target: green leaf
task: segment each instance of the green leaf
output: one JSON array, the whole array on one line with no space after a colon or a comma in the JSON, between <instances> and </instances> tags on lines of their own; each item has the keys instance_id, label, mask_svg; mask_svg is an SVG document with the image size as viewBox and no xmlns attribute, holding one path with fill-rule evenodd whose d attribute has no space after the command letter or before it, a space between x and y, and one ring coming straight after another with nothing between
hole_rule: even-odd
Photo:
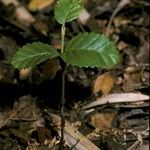
<instances>
[{"instance_id":1,"label":"green leaf","mask_svg":"<svg viewBox=\"0 0 150 150\"><path fill-rule=\"evenodd\" d=\"M35 42L31 44L28 44L19 49L12 59L12 61L11 62L14 67L20 69L31 67L32 68L38 64L48 59L51 59L58 56L59 54L53 47L47 44L46 44L39 42Z\"/></svg>"},{"instance_id":2,"label":"green leaf","mask_svg":"<svg viewBox=\"0 0 150 150\"><path fill-rule=\"evenodd\" d=\"M56 5L55 6L54 12L55 18L60 24L65 24L63 23L69 22L77 18L82 10L83 8L83 0L58 0Z\"/></svg>"},{"instance_id":3,"label":"green leaf","mask_svg":"<svg viewBox=\"0 0 150 150\"><path fill-rule=\"evenodd\" d=\"M73 65L73 66L84 67L95 67L108 68L112 67L118 63L120 58L119 53L116 48L113 42L111 42L108 38L103 35L96 33L83 33L78 35L71 40L70 40L65 49L65 52L61 54L62 59L67 63Z\"/></svg>"}]
</instances>

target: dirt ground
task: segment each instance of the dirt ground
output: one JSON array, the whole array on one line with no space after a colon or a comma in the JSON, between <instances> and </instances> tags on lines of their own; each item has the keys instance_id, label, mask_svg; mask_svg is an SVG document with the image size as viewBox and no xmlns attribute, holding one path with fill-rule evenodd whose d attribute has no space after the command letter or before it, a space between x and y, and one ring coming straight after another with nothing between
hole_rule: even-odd
<instances>
[{"instance_id":1,"label":"dirt ground","mask_svg":"<svg viewBox=\"0 0 150 150\"><path fill-rule=\"evenodd\" d=\"M65 139L64 149L81 150L149 150L149 70L149 35L150 21L149 14L150 2L147 0L84 0L85 9L77 20L66 24L66 35L65 40L67 41L76 35L81 32L96 32L104 34L114 41L121 56L121 61L116 67L111 69L91 68L82 68L72 67L68 68L65 80L65 118L66 122L64 135ZM0 150L58 150L60 141L60 121L61 78L64 64L60 58L46 61L33 69L26 69L20 70L14 69L10 62L11 58L20 47L27 43L31 43L35 41L40 41L52 45L59 50L61 46L60 25L55 21L53 12L55 0L0 0Z\"/></svg>"}]
</instances>

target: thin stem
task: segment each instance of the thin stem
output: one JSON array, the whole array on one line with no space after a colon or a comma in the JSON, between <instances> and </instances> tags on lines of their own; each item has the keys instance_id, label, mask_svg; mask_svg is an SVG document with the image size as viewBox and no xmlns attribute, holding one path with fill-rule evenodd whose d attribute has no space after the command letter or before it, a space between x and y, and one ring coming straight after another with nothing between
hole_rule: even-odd
<instances>
[{"instance_id":1,"label":"thin stem","mask_svg":"<svg viewBox=\"0 0 150 150\"><path fill-rule=\"evenodd\" d=\"M64 134L65 120L64 108L65 100L65 80L66 68L65 66L62 76L62 90L61 105L61 138L60 145L60 149L63 150L64 142Z\"/></svg>"},{"instance_id":2,"label":"thin stem","mask_svg":"<svg viewBox=\"0 0 150 150\"><path fill-rule=\"evenodd\" d=\"M62 54L64 51L64 45L65 41L64 43L65 37L65 24L63 24L61 30L61 50Z\"/></svg>"},{"instance_id":3,"label":"thin stem","mask_svg":"<svg viewBox=\"0 0 150 150\"><path fill-rule=\"evenodd\" d=\"M63 149L64 143L64 134L65 120L64 111L65 97L65 77L66 71L66 67L65 65L62 75L62 89L61 104L61 109L60 107L61 111L61 136L60 145L60 149L63 150L64 148ZM64 51L64 47L65 41L64 42L65 36L65 24L63 24L61 30L61 53L65 52Z\"/></svg>"}]
</instances>

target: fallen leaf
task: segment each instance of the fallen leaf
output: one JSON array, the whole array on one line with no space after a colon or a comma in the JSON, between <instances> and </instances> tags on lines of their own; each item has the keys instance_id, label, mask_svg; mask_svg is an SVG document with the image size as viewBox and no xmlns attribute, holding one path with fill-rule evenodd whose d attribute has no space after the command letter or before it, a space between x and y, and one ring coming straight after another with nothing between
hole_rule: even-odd
<instances>
[{"instance_id":1,"label":"fallen leaf","mask_svg":"<svg viewBox=\"0 0 150 150\"><path fill-rule=\"evenodd\" d=\"M105 96L101 98L98 98L97 100L85 105L83 108L84 109L88 109L94 107L95 107L109 103L117 103L132 102L145 101L149 100L149 96L144 94L138 93L120 93L116 94L112 94Z\"/></svg>"},{"instance_id":2,"label":"fallen leaf","mask_svg":"<svg viewBox=\"0 0 150 150\"><path fill-rule=\"evenodd\" d=\"M27 68L19 70L19 74L20 80L24 80L28 79L31 75L31 68Z\"/></svg>"},{"instance_id":3,"label":"fallen leaf","mask_svg":"<svg viewBox=\"0 0 150 150\"><path fill-rule=\"evenodd\" d=\"M14 112L12 116L11 113L12 111L9 112L0 112L0 129L8 124L8 123L10 119L14 114Z\"/></svg>"},{"instance_id":4,"label":"fallen leaf","mask_svg":"<svg viewBox=\"0 0 150 150\"><path fill-rule=\"evenodd\" d=\"M90 119L89 123L94 127L97 129L95 130L102 131L112 128L110 127L113 127L113 123L116 113L114 112L106 112L102 113L98 112L94 114L90 117Z\"/></svg>"},{"instance_id":5,"label":"fallen leaf","mask_svg":"<svg viewBox=\"0 0 150 150\"><path fill-rule=\"evenodd\" d=\"M138 64L149 64L150 54L149 56L150 52L150 47L149 49L150 45L149 42L146 42L150 40L149 39L145 39L144 43L140 46L139 52L137 53L135 57L136 57L136 60Z\"/></svg>"},{"instance_id":6,"label":"fallen leaf","mask_svg":"<svg viewBox=\"0 0 150 150\"><path fill-rule=\"evenodd\" d=\"M73 127L70 123L66 121L65 123L64 132L64 137L66 144L70 147L76 146L75 147L74 149L79 150L100 150L97 146L90 141L82 134ZM61 129L57 129L59 135L61 135L60 130Z\"/></svg>"},{"instance_id":7,"label":"fallen leaf","mask_svg":"<svg viewBox=\"0 0 150 150\"><path fill-rule=\"evenodd\" d=\"M97 146L90 141L82 134L76 129L72 126L70 122L66 121L65 120L64 134L64 138L65 142L68 146L72 148L73 146L76 147L72 149L81 150L100 150ZM53 113L51 113L47 110L44 111L48 114L47 119L50 120L51 123L50 123L54 128L56 132L57 132L60 137L61 135L61 127L60 122L61 124L61 120L60 116L57 115ZM54 125L59 121L59 125L58 126Z\"/></svg>"},{"instance_id":8,"label":"fallen leaf","mask_svg":"<svg viewBox=\"0 0 150 150\"><path fill-rule=\"evenodd\" d=\"M83 25L87 25L86 24L90 17L90 13L85 9L83 9L82 12L78 18L78 19Z\"/></svg>"},{"instance_id":9,"label":"fallen leaf","mask_svg":"<svg viewBox=\"0 0 150 150\"><path fill-rule=\"evenodd\" d=\"M15 17L18 21L20 23L24 26L28 26L27 27L31 25L31 24L35 22L35 19L25 7L21 6L22 7L16 7L16 10L14 14Z\"/></svg>"},{"instance_id":10,"label":"fallen leaf","mask_svg":"<svg viewBox=\"0 0 150 150\"><path fill-rule=\"evenodd\" d=\"M131 20L120 17L116 17L115 19L114 17L114 23L115 27L119 27L125 25L126 25L131 22Z\"/></svg>"},{"instance_id":11,"label":"fallen leaf","mask_svg":"<svg viewBox=\"0 0 150 150\"><path fill-rule=\"evenodd\" d=\"M16 113L15 117L12 117L12 119L21 120L36 120L40 115L40 111L38 106L36 105L35 101L34 97L33 99L30 95L26 95L21 97L16 101L15 101L13 109L14 113L15 111Z\"/></svg>"},{"instance_id":12,"label":"fallen leaf","mask_svg":"<svg viewBox=\"0 0 150 150\"><path fill-rule=\"evenodd\" d=\"M94 83L93 90L94 95L97 96L98 93L101 92L102 92L103 95L107 95L109 93L113 86L115 81L115 78L109 73L111 72L107 72L107 73L101 75L97 77L97 78Z\"/></svg>"},{"instance_id":13,"label":"fallen leaf","mask_svg":"<svg viewBox=\"0 0 150 150\"><path fill-rule=\"evenodd\" d=\"M114 19L118 12L124 7L130 3L130 0L121 0L118 4L116 8L114 10L111 16L106 29L106 35L111 35L109 34L110 32L111 26Z\"/></svg>"},{"instance_id":14,"label":"fallen leaf","mask_svg":"<svg viewBox=\"0 0 150 150\"><path fill-rule=\"evenodd\" d=\"M122 86L122 90L125 92L130 92L135 90L142 86L142 84L140 80L141 80L141 76L140 73L136 73L132 74L124 74L124 82Z\"/></svg>"},{"instance_id":15,"label":"fallen leaf","mask_svg":"<svg viewBox=\"0 0 150 150\"><path fill-rule=\"evenodd\" d=\"M117 45L117 46L119 50L119 51L123 51L128 47L128 43L127 45L124 41L120 41Z\"/></svg>"},{"instance_id":16,"label":"fallen leaf","mask_svg":"<svg viewBox=\"0 0 150 150\"><path fill-rule=\"evenodd\" d=\"M141 109L131 109L129 112L129 110L120 114L118 118L119 118L119 126L125 128L130 128L134 129L138 128L140 130L141 127L140 127L142 124L142 129L144 129L145 128L146 130L149 120L147 116L149 115L149 113L144 111Z\"/></svg>"},{"instance_id":17,"label":"fallen leaf","mask_svg":"<svg viewBox=\"0 0 150 150\"><path fill-rule=\"evenodd\" d=\"M52 5L55 1L56 0L31 0L28 5L29 10L33 11L37 11L45 8Z\"/></svg>"},{"instance_id":18,"label":"fallen leaf","mask_svg":"<svg viewBox=\"0 0 150 150\"><path fill-rule=\"evenodd\" d=\"M127 67L124 74L123 73L124 79L122 87L122 90L125 92L130 92L140 88L140 86L141 88L143 84L142 77L142 70L139 68L133 66L131 67Z\"/></svg>"},{"instance_id":19,"label":"fallen leaf","mask_svg":"<svg viewBox=\"0 0 150 150\"><path fill-rule=\"evenodd\" d=\"M48 129L44 127L37 127L37 131L38 137L40 143L43 144L48 140L50 142L52 139L51 135L51 131Z\"/></svg>"},{"instance_id":20,"label":"fallen leaf","mask_svg":"<svg viewBox=\"0 0 150 150\"><path fill-rule=\"evenodd\" d=\"M44 65L42 70L44 78L45 77L46 78L50 78L50 79L54 78L58 70L61 69L59 62L59 60L57 59L50 59L52 60L48 60Z\"/></svg>"},{"instance_id":21,"label":"fallen leaf","mask_svg":"<svg viewBox=\"0 0 150 150\"><path fill-rule=\"evenodd\" d=\"M47 36L47 34L49 30L49 26L47 21L45 20L39 20L37 21L33 24L33 25L36 30L46 36ZM41 19L40 16L39 18Z\"/></svg>"},{"instance_id":22,"label":"fallen leaf","mask_svg":"<svg viewBox=\"0 0 150 150\"><path fill-rule=\"evenodd\" d=\"M11 5L15 7L14 10L15 10L13 15L13 19L14 18L20 23L24 26L30 26L35 20L35 19L27 9L21 4L19 0L2 0L2 3L7 6L10 5Z\"/></svg>"}]
</instances>

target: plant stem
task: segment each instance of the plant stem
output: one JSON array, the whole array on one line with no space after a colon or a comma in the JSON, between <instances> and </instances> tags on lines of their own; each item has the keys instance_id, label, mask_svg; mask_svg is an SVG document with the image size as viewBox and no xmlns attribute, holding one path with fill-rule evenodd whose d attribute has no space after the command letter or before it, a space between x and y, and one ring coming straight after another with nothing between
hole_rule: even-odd
<instances>
[{"instance_id":1,"label":"plant stem","mask_svg":"<svg viewBox=\"0 0 150 150\"><path fill-rule=\"evenodd\" d=\"M65 37L65 24L63 24L61 30L61 53L65 52L64 51L64 45L65 41L64 43Z\"/></svg>"},{"instance_id":2,"label":"plant stem","mask_svg":"<svg viewBox=\"0 0 150 150\"><path fill-rule=\"evenodd\" d=\"M62 75L62 88L61 103L61 109L60 107L61 111L61 136L60 145L60 149L63 150L64 148L63 149L64 143L64 134L65 120L64 111L65 97L65 77L66 71L66 67L65 65ZM65 24L63 24L61 30L61 53L65 52L64 51L64 46L65 40L64 42L65 36Z\"/></svg>"},{"instance_id":3,"label":"plant stem","mask_svg":"<svg viewBox=\"0 0 150 150\"><path fill-rule=\"evenodd\" d=\"M60 145L60 149L63 150L64 142L64 134L65 120L64 108L65 100L65 80L66 68L65 66L62 76L62 90L61 105L61 138Z\"/></svg>"}]
</instances>

